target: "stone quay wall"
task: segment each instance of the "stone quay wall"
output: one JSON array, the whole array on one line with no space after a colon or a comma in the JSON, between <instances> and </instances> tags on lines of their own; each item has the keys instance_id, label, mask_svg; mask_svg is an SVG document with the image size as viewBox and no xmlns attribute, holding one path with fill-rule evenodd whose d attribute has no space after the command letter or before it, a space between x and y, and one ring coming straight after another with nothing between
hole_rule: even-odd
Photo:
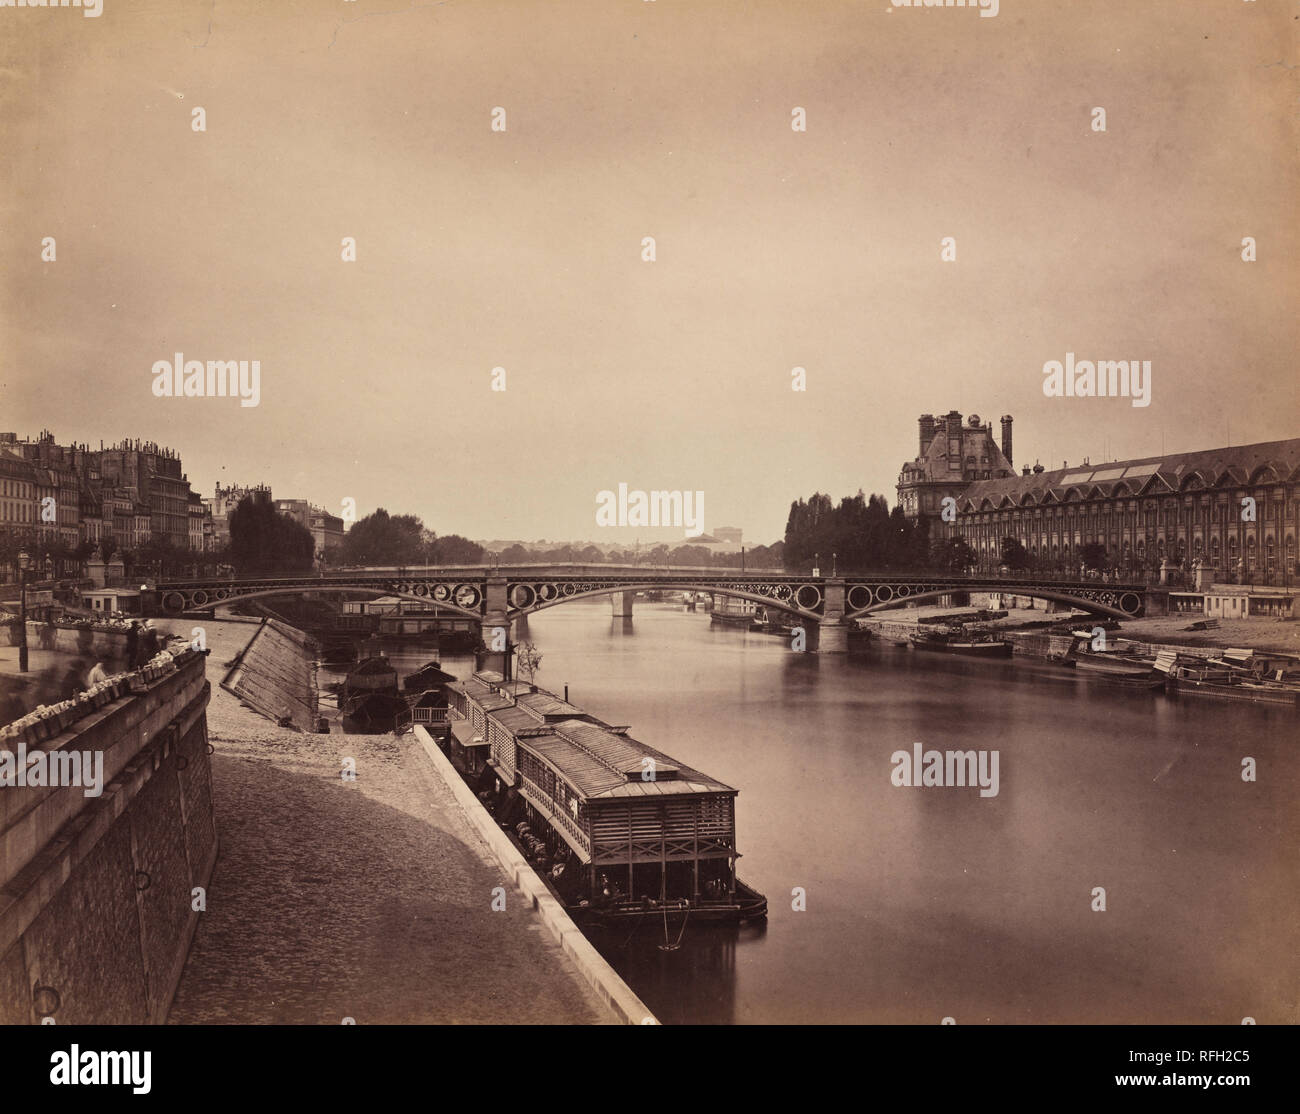
<instances>
[{"instance_id":1,"label":"stone quay wall","mask_svg":"<svg viewBox=\"0 0 1300 1114\"><path fill-rule=\"evenodd\" d=\"M201 912L193 889L208 885L217 851L206 718L210 687L205 676L206 655L189 649L176 657L176 668L153 680L133 678L131 691L76 721L56 737L27 745L29 750L103 753L103 794L87 797L83 786L0 785L0 1024L40 1023L46 1017L60 1024L140 1024L164 1022ZM0 746L13 752L17 744L8 738Z\"/></svg>"},{"instance_id":2,"label":"stone quay wall","mask_svg":"<svg viewBox=\"0 0 1300 1114\"><path fill-rule=\"evenodd\" d=\"M27 625L27 641L30 648L54 651L85 657L107 657L119 659L126 658L127 636L125 631L101 628L75 628L55 626L28 620ZM19 645L18 626L11 625L6 627L6 644L12 646Z\"/></svg>"}]
</instances>

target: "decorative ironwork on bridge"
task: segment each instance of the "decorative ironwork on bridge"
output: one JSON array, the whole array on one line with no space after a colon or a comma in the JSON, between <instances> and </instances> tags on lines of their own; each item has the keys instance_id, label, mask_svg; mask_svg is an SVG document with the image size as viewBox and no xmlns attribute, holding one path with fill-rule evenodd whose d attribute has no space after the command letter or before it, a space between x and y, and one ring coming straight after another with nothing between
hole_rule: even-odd
<instances>
[{"instance_id":1,"label":"decorative ironwork on bridge","mask_svg":"<svg viewBox=\"0 0 1300 1114\"><path fill-rule=\"evenodd\" d=\"M620 591L663 588L725 593L765 602L808 616L822 615L824 607L824 593L818 583L810 578L774 579L771 574L749 578L736 578L734 572L720 576L681 572L647 570L638 574L600 578L577 578L565 576L511 578L506 582L510 616L524 614L571 599Z\"/></svg>"},{"instance_id":2,"label":"decorative ironwork on bridge","mask_svg":"<svg viewBox=\"0 0 1300 1114\"><path fill-rule=\"evenodd\" d=\"M738 574L735 570L629 568L625 570L464 568L420 571L404 569L346 571L324 575L165 582L155 588L157 605L163 614L194 613L256 597L296 593L357 591L405 597L482 619L491 614L511 619L571 600L623 591L662 589L713 592L743 597L814 620L857 616L955 592L991 592L1043 598L1122 619L1144 614L1146 585L1042 578L978 579L956 576L917 576L885 573L834 578L815 578L773 573Z\"/></svg>"},{"instance_id":3,"label":"decorative ironwork on bridge","mask_svg":"<svg viewBox=\"0 0 1300 1114\"><path fill-rule=\"evenodd\" d=\"M971 591L1030 596L1079 606L1083 610L1095 610L1118 617L1136 618L1144 613L1147 586L1140 584L1123 584L1091 581L1059 580L1048 578L974 579L956 576L925 578L880 576L845 577L845 612L849 617L892 608L921 597Z\"/></svg>"},{"instance_id":4,"label":"decorative ironwork on bridge","mask_svg":"<svg viewBox=\"0 0 1300 1114\"><path fill-rule=\"evenodd\" d=\"M323 576L244 578L207 581L161 582L157 587L159 606L164 614L181 614L204 610L262 596L332 592L364 591L408 597L478 616L483 610L486 577L482 574L447 578L439 577L383 574L371 575L358 573Z\"/></svg>"}]
</instances>

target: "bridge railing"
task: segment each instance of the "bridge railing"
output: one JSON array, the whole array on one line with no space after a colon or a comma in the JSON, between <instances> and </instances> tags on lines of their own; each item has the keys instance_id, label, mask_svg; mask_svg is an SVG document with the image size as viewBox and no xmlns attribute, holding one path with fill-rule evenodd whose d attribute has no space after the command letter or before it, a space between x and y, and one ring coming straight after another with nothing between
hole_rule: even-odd
<instances>
[{"instance_id":1,"label":"bridge railing","mask_svg":"<svg viewBox=\"0 0 1300 1114\"><path fill-rule=\"evenodd\" d=\"M572 565L468 566L441 567L435 566L368 567L281 575L249 575L159 580L155 591L204 587L236 588L253 584L295 586L338 584L342 587L373 581L434 579L475 581L497 576L510 580L569 578L639 581L704 580L737 578L808 582L823 582L828 580L889 579L901 581L935 579L989 583L1026 583L1077 585L1122 584L1129 587L1155 584L1146 575L1094 576L1017 569L1008 572L956 571L930 568L837 570L833 579L823 567L814 578L811 572L714 566L634 565Z\"/></svg>"}]
</instances>

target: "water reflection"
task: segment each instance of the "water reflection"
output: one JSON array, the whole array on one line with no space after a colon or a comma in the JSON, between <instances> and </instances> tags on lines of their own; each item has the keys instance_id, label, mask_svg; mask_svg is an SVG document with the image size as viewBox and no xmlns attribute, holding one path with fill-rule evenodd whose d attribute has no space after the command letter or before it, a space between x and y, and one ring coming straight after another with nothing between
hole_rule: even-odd
<instances>
[{"instance_id":1,"label":"water reflection","mask_svg":"<svg viewBox=\"0 0 1300 1114\"><path fill-rule=\"evenodd\" d=\"M738 789L739 876L769 896L766 932L689 928L679 952L602 939L597 945L663 1021L936 1023L943 1015L974 1022L1240 1022L1241 1016L1295 1022L1292 990L1300 981L1293 928L1299 922L1296 718L1286 710L1173 700L1159 693L1121 689L1041 663L969 660L878 646L862 658L796 656L783 638L710 627L708 614L638 601L631 631L610 621L606 601L551 608L533 617L530 637L545 654L537 681L557 690L569 681L575 702ZM892 785L890 755L917 742L938 749L999 750L999 795L983 798L975 788L911 788ZM1241 759L1249 754L1269 773L1252 784L1241 781ZM1093 888L1107 889L1107 912L1092 911ZM796 886L807 894L806 912L791 908Z\"/></svg>"}]
</instances>

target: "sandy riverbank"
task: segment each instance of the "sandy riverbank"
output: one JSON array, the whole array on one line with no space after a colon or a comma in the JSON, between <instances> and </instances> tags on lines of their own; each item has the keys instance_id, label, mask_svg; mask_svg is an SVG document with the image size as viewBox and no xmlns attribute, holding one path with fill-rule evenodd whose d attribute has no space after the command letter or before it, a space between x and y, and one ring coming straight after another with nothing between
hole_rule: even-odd
<instances>
[{"instance_id":1,"label":"sandy riverbank","mask_svg":"<svg viewBox=\"0 0 1300 1114\"><path fill-rule=\"evenodd\" d=\"M1140 641L1202 647L1240 647L1300 654L1300 621L1280 622L1272 618L1221 620L1217 629L1197 632L1185 630L1200 616L1184 615L1146 618L1122 622L1121 635Z\"/></svg>"}]
</instances>

